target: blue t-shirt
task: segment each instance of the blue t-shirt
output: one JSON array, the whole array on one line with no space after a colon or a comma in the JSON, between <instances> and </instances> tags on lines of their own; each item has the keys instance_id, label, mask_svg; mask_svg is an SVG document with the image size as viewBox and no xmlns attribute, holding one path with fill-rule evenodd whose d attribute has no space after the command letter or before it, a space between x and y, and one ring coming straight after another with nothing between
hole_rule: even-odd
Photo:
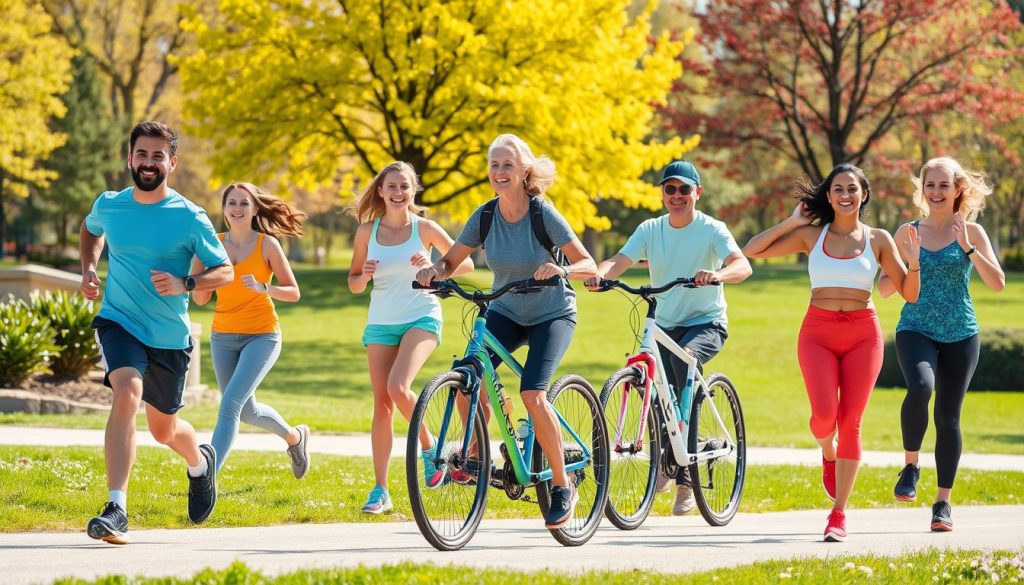
<instances>
[{"instance_id":1,"label":"blue t-shirt","mask_svg":"<svg viewBox=\"0 0 1024 585\"><path fill-rule=\"evenodd\" d=\"M497 289L513 281L531 278L539 266L553 261L549 252L536 240L529 211L518 222L510 223L503 218L499 210L495 210L485 246L487 262L493 273L493 288ZM490 304L490 309L523 326L529 326L560 317L576 314L575 292L563 278L561 286L544 287L540 292L525 294L507 294ZM552 243L560 249L574 239L574 233L566 220L547 201L541 200L542 215L546 231ZM480 247L483 243L480 239L480 219L484 205L480 206L469 218L458 238L459 242L472 248Z\"/></svg>"},{"instance_id":2,"label":"blue t-shirt","mask_svg":"<svg viewBox=\"0 0 1024 585\"><path fill-rule=\"evenodd\" d=\"M726 257L741 251L725 224L697 211L689 224L682 228L671 227L668 214L643 222L630 237L619 253L635 262L647 258L652 286L660 286L682 277L692 277L700 270L714 271L721 268ZM726 303L722 286L706 286L693 289L677 287L659 295L655 319L659 326L666 328L682 326L686 327L718 321L726 324Z\"/></svg>"},{"instance_id":3,"label":"blue t-shirt","mask_svg":"<svg viewBox=\"0 0 1024 585\"><path fill-rule=\"evenodd\" d=\"M152 283L150 269L164 271L183 278L189 274L193 257L198 257L203 266L212 267L228 263L229 259L205 211L172 190L162 201L152 204L141 204L132 199L133 187L119 192L106 191L98 197L86 219L86 228L94 236L105 236L109 251L109 266L99 316L117 322L146 346L165 349L186 349L189 345L188 294L161 296Z\"/></svg>"}]
</instances>

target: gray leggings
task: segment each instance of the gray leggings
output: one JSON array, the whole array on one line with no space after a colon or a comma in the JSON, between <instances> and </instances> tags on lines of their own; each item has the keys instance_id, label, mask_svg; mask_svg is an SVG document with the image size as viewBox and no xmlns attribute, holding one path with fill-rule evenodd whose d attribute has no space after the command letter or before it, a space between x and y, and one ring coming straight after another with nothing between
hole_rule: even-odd
<instances>
[{"instance_id":1,"label":"gray leggings","mask_svg":"<svg viewBox=\"0 0 1024 585\"><path fill-rule=\"evenodd\" d=\"M291 434L292 428L272 407L256 402L255 390L277 360L281 347L281 337L280 333L256 334L236 334L212 332L211 337L211 352L216 376L222 395L218 418L211 442L217 454L217 472L224 465L238 431L239 421L253 425L284 438Z\"/></svg>"}]
</instances>

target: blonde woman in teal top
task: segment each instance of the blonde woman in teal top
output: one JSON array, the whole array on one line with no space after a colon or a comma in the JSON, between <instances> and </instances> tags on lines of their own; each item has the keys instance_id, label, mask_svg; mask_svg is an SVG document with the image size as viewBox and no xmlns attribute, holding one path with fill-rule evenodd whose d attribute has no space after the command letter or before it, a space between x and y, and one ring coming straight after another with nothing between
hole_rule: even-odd
<instances>
[{"instance_id":1,"label":"blonde woman in teal top","mask_svg":"<svg viewBox=\"0 0 1024 585\"><path fill-rule=\"evenodd\" d=\"M896 234L897 240L912 225L921 236L920 267L921 290L917 302L903 306L895 340L898 358L907 383L907 394L902 406L901 419L906 464L894 489L894 498L903 501L915 501L920 476L919 453L928 424L928 406L933 390L935 394L934 416L936 431L935 455L938 487L931 523L932 531L952 531L950 497L962 448L960 413L967 389L978 362L980 347L978 336L979 329L969 291L970 274L976 270L984 283L997 292L1005 287L1005 277L984 228L973 221L984 207L986 198L992 191L980 173L964 169L954 158L942 157L927 161L915 181L914 201L924 216L921 220L900 227ZM879 286L883 296L889 296L895 289L884 276Z\"/></svg>"}]
</instances>

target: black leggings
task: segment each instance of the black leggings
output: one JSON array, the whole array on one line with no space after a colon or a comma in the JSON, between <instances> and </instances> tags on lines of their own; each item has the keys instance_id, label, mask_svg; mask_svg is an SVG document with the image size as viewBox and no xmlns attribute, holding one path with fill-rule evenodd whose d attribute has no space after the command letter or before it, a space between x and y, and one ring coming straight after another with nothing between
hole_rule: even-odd
<instances>
[{"instance_id":1,"label":"black leggings","mask_svg":"<svg viewBox=\"0 0 1024 585\"><path fill-rule=\"evenodd\" d=\"M960 418L962 404L979 359L980 344L978 335L952 343L937 342L922 334L911 331L896 332L895 343L899 362L907 383L907 393L901 409L901 419L904 450L913 452L920 451L928 423L928 405L934 388L936 396L934 414L936 433L935 455L939 488L952 489L962 449Z\"/></svg>"}]
</instances>

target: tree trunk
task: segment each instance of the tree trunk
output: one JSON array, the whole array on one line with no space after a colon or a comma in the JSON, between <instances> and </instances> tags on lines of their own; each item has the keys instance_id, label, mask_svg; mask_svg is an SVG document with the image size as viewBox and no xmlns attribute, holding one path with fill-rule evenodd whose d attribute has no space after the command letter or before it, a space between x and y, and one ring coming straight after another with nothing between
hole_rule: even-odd
<instances>
[{"instance_id":1,"label":"tree trunk","mask_svg":"<svg viewBox=\"0 0 1024 585\"><path fill-rule=\"evenodd\" d=\"M5 203L5 189L6 175L2 168L0 171L0 259L5 258L6 242L6 226Z\"/></svg>"}]
</instances>

